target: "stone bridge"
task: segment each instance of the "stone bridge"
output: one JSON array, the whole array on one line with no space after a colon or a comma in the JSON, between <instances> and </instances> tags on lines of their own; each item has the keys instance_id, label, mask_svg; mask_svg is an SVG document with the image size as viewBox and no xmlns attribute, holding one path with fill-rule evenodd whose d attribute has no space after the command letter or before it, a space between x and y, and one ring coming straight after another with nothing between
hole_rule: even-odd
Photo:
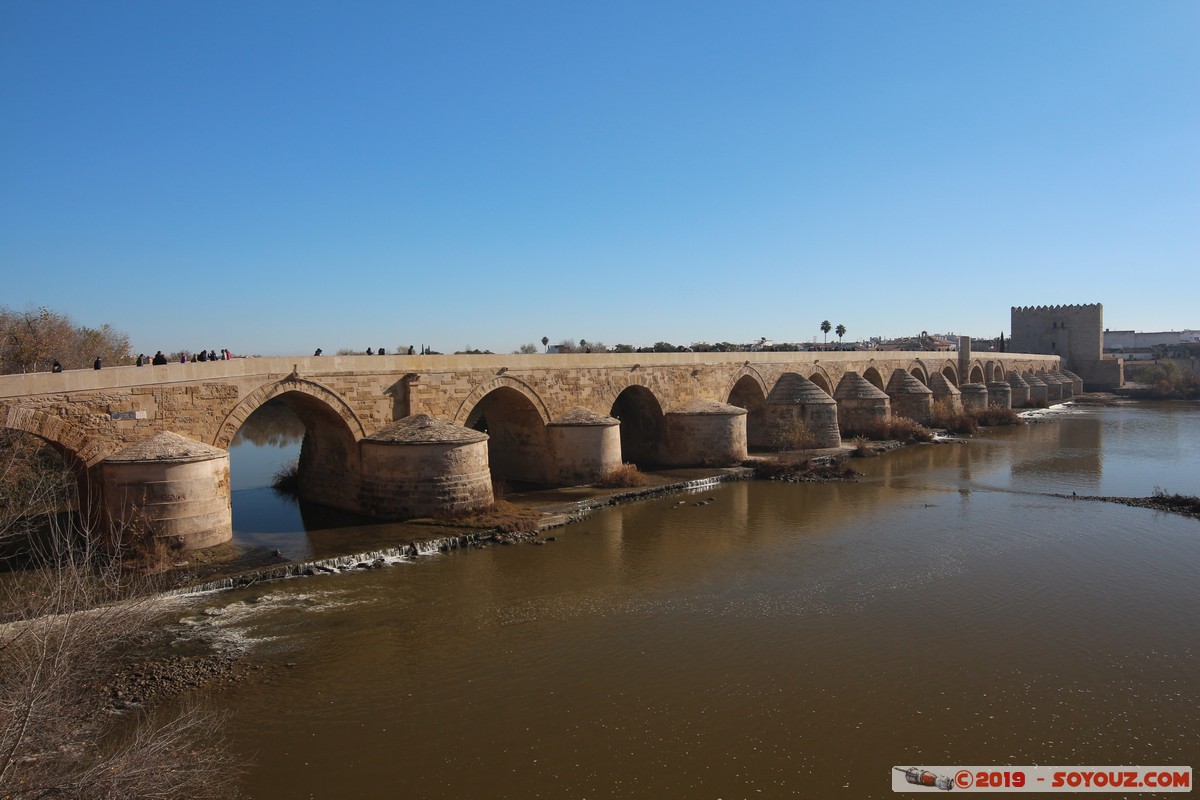
<instances>
[{"instance_id":1,"label":"stone bridge","mask_svg":"<svg viewBox=\"0 0 1200 800\"><path fill-rule=\"evenodd\" d=\"M968 404L982 391L983 403L1030 399L1027 379L1047 378L1040 397L1055 400L1071 392L1057 356L1002 353L971 354L968 343L957 353L911 352L681 353L423 356L278 357L0 376L0 427L31 433L54 445L76 468L112 524L127 524L138 517L175 546L200 547L230 538L228 447L244 421L264 403L276 399L288 405L306 425L299 475L302 498L379 517L394 519L491 503L492 480L557 485L587 484L624 462L669 466L737 463L749 448L778 446L802 422L821 448L840 444L840 431L894 411L926 422L932 400Z\"/></svg>"}]
</instances>

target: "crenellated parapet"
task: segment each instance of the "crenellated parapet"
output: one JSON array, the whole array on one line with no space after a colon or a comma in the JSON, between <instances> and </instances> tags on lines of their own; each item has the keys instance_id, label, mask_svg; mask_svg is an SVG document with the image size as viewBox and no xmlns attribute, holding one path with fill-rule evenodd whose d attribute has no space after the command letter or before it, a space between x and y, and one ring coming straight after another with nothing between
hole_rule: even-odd
<instances>
[{"instance_id":1,"label":"crenellated parapet","mask_svg":"<svg viewBox=\"0 0 1200 800\"><path fill-rule=\"evenodd\" d=\"M1063 359L1062 367L1076 371L1088 385L1098 388L1113 388L1123 385L1123 360L1103 357L1103 305L1091 304L1011 307L1011 350L1027 353L1058 355Z\"/></svg>"}]
</instances>

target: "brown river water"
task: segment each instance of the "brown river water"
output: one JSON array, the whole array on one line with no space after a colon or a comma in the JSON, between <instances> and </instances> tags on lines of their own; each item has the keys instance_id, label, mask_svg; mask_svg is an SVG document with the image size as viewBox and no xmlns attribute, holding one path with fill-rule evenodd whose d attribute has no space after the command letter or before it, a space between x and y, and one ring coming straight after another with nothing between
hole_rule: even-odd
<instances>
[{"instance_id":1,"label":"brown river water","mask_svg":"<svg viewBox=\"0 0 1200 800\"><path fill-rule=\"evenodd\" d=\"M434 554L373 571L292 580L192 598L175 613L182 637L199 638L281 665L252 680L210 693L211 701L230 712L229 735L238 750L254 758L243 787L252 798L753 798L891 797L891 766L937 764L1200 765L1200 521L1171 514L1048 494L1147 496L1155 489L1200 495L1200 407L1166 404L1069 410L1044 423L991 432L964 443L919 445L854 464L866 474L857 482L818 485L744 481L604 510L554 533L555 543ZM242 541L287 547L291 556L319 552L337 529L303 531L293 507L272 504L253 483L266 444L233 456L236 524Z\"/></svg>"}]
</instances>

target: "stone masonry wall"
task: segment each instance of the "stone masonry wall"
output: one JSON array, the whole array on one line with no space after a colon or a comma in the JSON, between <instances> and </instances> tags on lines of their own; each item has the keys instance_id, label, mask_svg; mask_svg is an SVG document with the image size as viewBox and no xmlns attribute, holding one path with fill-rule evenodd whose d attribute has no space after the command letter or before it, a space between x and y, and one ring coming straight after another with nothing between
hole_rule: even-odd
<instances>
[{"instance_id":1,"label":"stone masonry wall","mask_svg":"<svg viewBox=\"0 0 1200 800\"><path fill-rule=\"evenodd\" d=\"M462 424L477 402L495 388L508 387L525 395L544 423L578 405L607 415L620 392L632 385L644 386L654 394L664 413L695 399L726 402L737 380L748 375L766 395L782 373L795 372L826 386L835 386L847 371L877 370L886 380L896 368L924 374L958 370L955 354L840 352L832 353L720 353L523 355L501 356L377 356L238 359L230 361L0 376L0 426L30 432L57 443L90 466L138 441L166 430L226 448L243 420L271 397L291 398L308 425L345 425L345 435L355 442L405 414L424 413ZM1057 371L1061 360L1054 355L988 354L978 365L994 370Z\"/></svg>"}]
</instances>

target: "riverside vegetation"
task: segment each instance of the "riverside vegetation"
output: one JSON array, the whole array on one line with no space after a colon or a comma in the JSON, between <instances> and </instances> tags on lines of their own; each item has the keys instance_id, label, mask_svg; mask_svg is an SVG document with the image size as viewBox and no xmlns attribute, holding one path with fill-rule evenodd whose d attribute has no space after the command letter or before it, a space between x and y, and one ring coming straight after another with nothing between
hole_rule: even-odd
<instances>
[{"instance_id":1,"label":"riverside vegetation","mask_svg":"<svg viewBox=\"0 0 1200 800\"><path fill-rule=\"evenodd\" d=\"M0 796L9 800L54 797L112 800L137 797L188 798L235 797L240 764L221 739L224 716L194 703L172 713L121 701L109 687L123 685L123 666L156 631L161 611L155 599L163 583L153 567L162 565L147 551L134 552L114 544L100 548L101 536L73 510L79 507L76 476L51 450L27 435L5 432L0 438L0 543L7 555L0 567L0 645Z\"/></svg>"},{"instance_id":2,"label":"riverside vegetation","mask_svg":"<svg viewBox=\"0 0 1200 800\"><path fill-rule=\"evenodd\" d=\"M1154 399L1187 400L1200 400L1200 373L1182 367L1174 361L1166 360L1153 364L1131 364L1126 367L1127 377L1141 386L1127 388L1123 393L1133 396Z\"/></svg>"}]
</instances>

